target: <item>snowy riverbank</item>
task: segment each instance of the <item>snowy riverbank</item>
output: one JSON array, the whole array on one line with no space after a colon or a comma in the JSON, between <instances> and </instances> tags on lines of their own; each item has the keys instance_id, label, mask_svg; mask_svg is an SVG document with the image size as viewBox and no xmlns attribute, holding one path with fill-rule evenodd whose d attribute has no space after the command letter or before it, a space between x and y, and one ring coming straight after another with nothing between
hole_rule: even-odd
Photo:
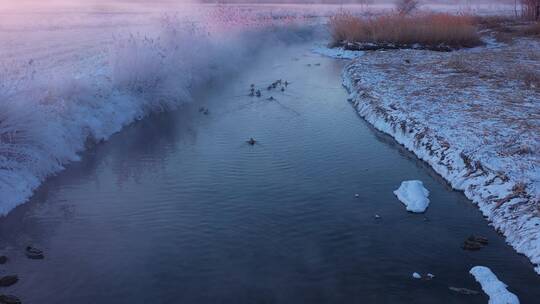
<instances>
[{"instance_id":1,"label":"snowy riverbank","mask_svg":"<svg viewBox=\"0 0 540 304\"><path fill-rule=\"evenodd\" d=\"M380 52L367 52L347 66L343 73L344 85L351 93L350 100L359 114L379 130L391 135L401 144L428 163L456 189L464 191L465 195L474 202L497 230L504 234L509 244L530 259L540 274L540 155L540 93L532 73L540 69L540 42L522 39L513 44L484 47L447 53L413 50L404 50Z\"/></svg>"}]
</instances>

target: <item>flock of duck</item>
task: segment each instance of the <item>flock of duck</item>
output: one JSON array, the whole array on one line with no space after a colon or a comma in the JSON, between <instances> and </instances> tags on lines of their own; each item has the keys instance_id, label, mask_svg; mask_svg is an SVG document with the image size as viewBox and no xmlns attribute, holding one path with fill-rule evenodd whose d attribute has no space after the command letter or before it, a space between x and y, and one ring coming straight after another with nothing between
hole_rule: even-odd
<instances>
[{"instance_id":1,"label":"flock of duck","mask_svg":"<svg viewBox=\"0 0 540 304\"><path fill-rule=\"evenodd\" d=\"M36 248L28 245L25 249L25 256L30 259L37 260L44 259L44 254L42 250ZM6 275L4 276L0 276L0 287L9 287L17 283L19 279L17 275ZM18 297L11 295L0 294L0 304L22 304L21 300ZM0 265L6 264L9 260L7 256L0 256Z\"/></svg>"},{"instance_id":2,"label":"flock of duck","mask_svg":"<svg viewBox=\"0 0 540 304\"><path fill-rule=\"evenodd\" d=\"M289 85L291 83L286 80L278 79L267 86L265 90L270 91L279 89L279 91L284 92ZM255 97L259 98L262 97L261 89L256 89L255 84L251 84L248 96L251 97ZM255 139L251 137L250 139L245 142L252 146L256 144L257 142ZM270 97L266 98L266 100L273 101L277 100L271 95Z\"/></svg>"},{"instance_id":3,"label":"flock of duck","mask_svg":"<svg viewBox=\"0 0 540 304\"><path fill-rule=\"evenodd\" d=\"M270 84L266 87L267 91L278 90L284 93L286 89L291 83L286 80L278 79ZM255 84L251 84L250 87L248 97L255 97L259 98L263 96L262 95L261 89L256 89ZM199 108L199 112L205 115L209 115L209 109L203 106ZM257 142L253 137L252 137L245 142L253 147ZM270 97L266 98L266 100L273 101L278 100L271 95Z\"/></svg>"}]
</instances>

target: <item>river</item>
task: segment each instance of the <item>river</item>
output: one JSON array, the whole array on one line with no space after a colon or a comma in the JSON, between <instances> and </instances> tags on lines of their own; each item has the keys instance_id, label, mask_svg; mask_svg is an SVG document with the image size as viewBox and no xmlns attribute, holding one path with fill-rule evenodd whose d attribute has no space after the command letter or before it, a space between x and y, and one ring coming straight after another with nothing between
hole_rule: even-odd
<instances>
[{"instance_id":1,"label":"river","mask_svg":"<svg viewBox=\"0 0 540 304\"><path fill-rule=\"evenodd\" d=\"M16 294L26 303L84 304L93 303L487 303L487 295L461 295L448 290L449 285L482 291L468 271L475 265L489 266L524 303L534 303L540 296L540 281L526 257L516 254L489 225L477 208L460 193L452 190L436 173L389 137L375 130L358 116L348 102L340 77L344 62L312 54L310 44L277 45L264 52L240 74L222 82L208 84L208 90L175 112L154 115L134 124L84 153L82 159L43 184L29 203L20 206L0 221L0 248L11 260L1 267L0 274L18 274L20 281L10 288L0 289L0 293ZM421 179L430 192L431 203L425 215L408 213L392 192L404 180ZM477 252L463 251L462 241L471 234L483 235L489 239L489 245ZM45 260L29 260L23 254L28 243L45 250ZM265 88L278 78L290 82L284 92ZM435 274L435 278L429 281L412 279L412 272ZM247 96L251 83L262 90L262 98ZM253 147L245 142L251 136L258 141ZM200 107L208 108L208 116L199 111Z\"/></svg>"}]
</instances>

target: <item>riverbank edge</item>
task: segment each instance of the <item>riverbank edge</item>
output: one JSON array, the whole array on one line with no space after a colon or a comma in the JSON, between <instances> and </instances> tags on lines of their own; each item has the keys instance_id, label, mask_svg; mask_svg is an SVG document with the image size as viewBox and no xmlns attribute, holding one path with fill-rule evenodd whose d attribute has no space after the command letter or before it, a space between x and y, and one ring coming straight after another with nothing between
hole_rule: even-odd
<instances>
[{"instance_id":1,"label":"riverbank edge","mask_svg":"<svg viewBox=\"0 0 540 304\"><path fill-rule=\"evenodd\" d=\"M420 159L426 162L456 190L462 191L480 210L494 228L505 237L507 243L513 247L517 252L526 256L533 265L536 273L540 274L540 219L530 212L526 212L530 206L523 206L523 197L534 197L527 193L518 196L512 188L519 182L501 177L501 172L496 172L477 165L474 155L467 155L461 150L448 145L440 145L447 141L439 134L421 121L417 121L413 124L390 114L383 106L376 104L360 85L354 61L346 66L342 73L342 84L349 94L349 101L359 115L376 129L391 136L401 145L413 153ZM504 204L495 203L503 200L508 202ZM515 206L509 201L516 201Z\"/></svg>"}]
</instances>

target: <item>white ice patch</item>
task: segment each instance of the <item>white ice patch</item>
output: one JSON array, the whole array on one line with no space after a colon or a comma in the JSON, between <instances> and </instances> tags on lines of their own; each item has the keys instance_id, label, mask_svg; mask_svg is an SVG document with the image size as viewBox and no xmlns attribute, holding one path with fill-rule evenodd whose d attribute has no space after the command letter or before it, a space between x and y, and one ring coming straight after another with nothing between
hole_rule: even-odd
<instances>
[{"instance_id":1,"label":"white ice patch","mask_svg":"<svg viewBox=\"0 0 540 304\"><path fill-rule=\"evenodd\" d=\"M409 181L403 181L398 189L393 192L401 202L406 206L406 210L412 212L416 213L420 213L425 212L429 204L429 198L428 200L429 191L424 187L422 182L418 180L413 180Z\"/></svg>"},{"instance_id":2,"label":"white ice patch","mask_svg":"<svg viewBox=\"0 0 540 304\"><path fill-rule=\"evenodd\" d=\"M489 304L520 304L519 300L517 296L506 289L507 285L500 281L496 276L489 268L482 266L475 266L469 272L475 277L476 281L480 283L483 290L489 297Z\"/></svg>"},{"instance_id":3,"label":"white ice patch","mask_svg":"<svg viewBox=\"0 0 540 304\"><path fill-rule=\"evenodd\" d=\"M324 46L318 46L314 48L313 47L312 52L317 54L333 58L342 59L353 59L361 56L365 53L362 51L356 51L346 50L342 48L331 48Z\"/></svg>"}]
</instances>

